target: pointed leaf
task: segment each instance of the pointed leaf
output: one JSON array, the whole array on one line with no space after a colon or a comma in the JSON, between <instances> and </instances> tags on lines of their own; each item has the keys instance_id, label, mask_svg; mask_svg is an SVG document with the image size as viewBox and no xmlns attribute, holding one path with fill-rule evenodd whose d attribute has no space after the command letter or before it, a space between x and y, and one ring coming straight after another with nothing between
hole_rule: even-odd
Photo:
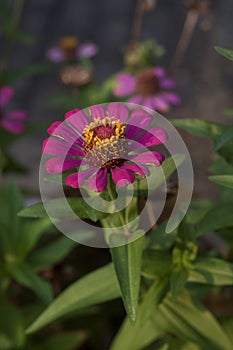
<instances>
[{"instance_id":1,"label":"pointed leaf","mask_svg":"<svg viewBox=\"0 0 233 350\"><path fill-rule=\"evenodd\" d=\"M174 119L170 121L172 122L172 124L185 130L189 132L194 135L199 136L207 137L213 140L214 142L224 131L224 125L214 122L208 120L198 119Z\"/></svg>"},{"instance_id":2,"label":"pointed leaf","mask_svg":"<svg viewBox=\"0 0 233 350\"><path fill-rule=\"evenodd\" d=\"M219 259L209 257L205 257L196 259L194 265L194 269L190 273L188 281L190 282L194 282L213 285L219 285L217 286L226 285L233 285L233 264Z\"/></svg>"},{"instance_id":3,"label":"pointed leaf","mask_svg":"<svg viewBox=\"0 0 233 350\"><path fill-rule=\"evenodd\" d=\"M175 301L171 298L167 297L162 304L159 305L159 309L167 323L166 330L180 337L186 341L191 341L203 346L204 349L223 350L232 350L232 345L227 336L217 321L211 313L200 304L196 302L193 302L187 292L183 292Z\"/></svg>"},{"instance_id":4,"label":"pointed leaf","mask_svg":"<svg viewBox=\"0 0 233 350\"><path fill-rule=\"evenodd\" d=\"M215 206L207 212L207 213L200 222L196 231L196 235L197 237L209 231L215 231L224 228L231 227L233 226L232 207L232 203L228 203L224 204L220 204Z\"/></svg>"},{"instance_id":5,"label":"pointed leaf","mask_svg":"<svg viewBox=\"0 0 233 350\"><path fill-rule=\"evenodd\" d=\"M217 139L214 150L217 151L220 149L227 143L233 139L233 126L229 126L231 127L227 127L220 137Z\"/></svg>"},{"instance_id":6,"label":"pointed leaf","mask_svg":"<svg viewBox=\"0 0 233 350\"><path fill-rule=\"evenodd\" d=\"M164 331L158 326L154 322L153 318L149 319L146 323L142 324L141 319L141 310L139 307L138 313L138 317L136 322L133 326L127 317L126 318L115 337L110 347L110 350L120 350L124 349L137 350L145 349L145 348L156 340L160 338L164 335Z\"/></svg>"},{"instance_id":7,"label":"pointed leaf","mask_svg":"<svg viewBox=\"0 0 233 350\"><path fill-rule=\"evenodd\" d=\"M214 47L217 52L221 55L227 58L228 59L233 61L233 51L228 49L217 46Z\"/></svg>"},{"instance_id":8,"label":"pointed leaf","mask_svg":"<svg viewBox=\"0 0 233 350\"><path fill-rule=\"evenodd\" d=\"M210 176L209 179L210 180L214 182L219 185L233 189L233 175L219 175L215 176Z\"/></svg>"},{"instance_id":9,"label":"pointed leaf","mask_svg":"<svg viewBox=\"0 0 233 350\"><path fill-rule=\"evenodd\" d=\"M17 282L26 287L29 288L35 292L46 304L51 302L52 298L53 298L52 291L50 284L37 275L35 273L31 268L31 267L24 262L23 262L18 265L19 264L10 264L8 268L9 272L10 272L11 276L15 278Z\"/></svg>"},{"instance_id":10,"label":"pointed leaf","mask_svg":"<svg viewBox=\"0 0 233 350\"><path fill-rule=\"evenodd\" d=\"M87 275L75 282L62 292L32 324L27 330L27 333L32 333L40 329L50 323L70 313L70 312L79 310L83 308L120 297L120 292L113 265L109 264Z\"/></svg>"},{"instance_id":11,"label":"pointed leaf","mask_svg":"<svg viewBox=\"0 0 233 350\"><path fill-rule=\"evenodd\" d=\"M49 208L49 213L52 218L56 218L61 220L64 219L68 220L69 219L73 219L73 212L79 217L85 219L90 219L95 222L102 218L105 214L94 209L87 205L87 203L80 197L75 198L71 198L59 198L51 200L45 203L38 203L24 209L19 212L18 216L22 217L39 218L43 218L48 216L44 207L45 205L48 210ZM67 201L69 205L67 207Z\"/></svg>"},{"instance_id":12,"label":"pointed leaf","mask_svg":"<svg viewBox=\"0 0 233 350\"><path fill-rule=\"evenodd\" d=\"M132 323L136 322L137 309L139 293L140 283L140 278L142 258L142 253L144 245L144 235L138 239L128 244L124 244L120 246L115 247L111 249L111 253L116 273L120 287L122 297L126 311ZM110 242L115 244L117 240L122 236L115 235L110 235Z\"/></svg>"},{"instance_id":13,"label":"pointed leaf","mask_svg":"<svg viewBox=\"0 0 233 350\"><path fill-rule=\"evenodd\" d=\"M61 238L49 244L48 244L35 252L29 257L29 261L30 265L34 270L39 271L49 266L52 266L56 264L65 258L67 254L77 246L77 243L74 241L65 237L61 237Z\"/></svg>"}]
</instances>

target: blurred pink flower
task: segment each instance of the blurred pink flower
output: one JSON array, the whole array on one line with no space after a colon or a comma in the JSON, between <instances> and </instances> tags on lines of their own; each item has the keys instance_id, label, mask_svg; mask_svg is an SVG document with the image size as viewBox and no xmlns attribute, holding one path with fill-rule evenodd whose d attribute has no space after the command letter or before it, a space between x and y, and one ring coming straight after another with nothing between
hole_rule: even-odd
<instances>
[{"instance_id":1,"label":"blurred pink flower","mask_svg":"<svg viewBox=\"0 0 233 350\"><path fill-rule=\"evenodd\" d=\"M23 132L24 128L24 120L25 120L27 116L26 112L21 110L9 111L4 111L3 109L9 102L13 96L14 94L14 89L11 87L7 86L3 86L0 90L0 127L1 127L12 133L17 134Z\"/></svg>"},{"instance_id":2,"label":"blurred pink flower","mask_svg":"<svg viewBox=\"0 0 233 350\"><path fill-rule=\"evenodd\" d=\"M78 60L80 58L91 58L95 56L98 52L99 50L97 45L93 43L89 42L81 44L79 44L78 39L75 37L65 37L60 40L59 45L49 48L46 55L48 60L55 63L60 63L71 60L74 61Z\"/></svg>"},{"instance_id":3,"label":"blurred pink flower","mask_svg":"<svg viewBox=\"0 0 233 350\"><path fill-rule=\"evenodd\" d=\"M172 78L167 77L166 72L163 68L159 67L152 68L148 68L141 70L137 76L127 73L120 73L116 76L116 80L113 89L113 94L117 97L126 97L130 96L128 102L139 104L157 111L161 112L165 112L169 110L171 104L176 105L180 104L180 97L175 93L169 90L175 87L175 82Z\"/></svg>"},{"instance_id":4,"label":"blurred pink flower","mask_svg":"<svg viewBox=\"0 0 233 350\"><path fill-rule=\"evenodd\" d=\"M152 126L153 117L145 111L138 109L131 112L124 104L118 103L111 103L106 107L99 105L89 107L90 115L81 110L77 109L67 113L65 122L54 122L47 131L51 136L44 141L43 148L43 153L52 156L45 164L48 173L53 174L62 172L73 169L74 172L66 177L66 184L74 188L79 188L88 180L88 189L100 192L104 190L108 183L108 174L110 174L114 183L120 186L125 186L130 183L134 183L136 173L142 177L150 174L147 165L160 166L164 159L163 155L155 151L149 151L147 147L159 145L167 141L167 133L161 128Z\"/></svg>"}]
</instances>

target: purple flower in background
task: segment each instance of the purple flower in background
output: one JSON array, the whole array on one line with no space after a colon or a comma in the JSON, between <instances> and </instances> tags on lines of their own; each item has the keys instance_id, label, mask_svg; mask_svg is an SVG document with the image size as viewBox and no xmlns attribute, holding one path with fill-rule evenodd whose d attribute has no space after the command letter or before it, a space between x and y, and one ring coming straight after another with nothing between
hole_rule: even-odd
<instances>
[{"instance_id":1,"label":"purple flower in background","mask_svg":"<svg viewBox=\"0 0 233 350\"><path fill-rule=\"evenodd\" d=\"M163 155L153 150L148 150L148 147L158 145L164 143L167 139L167 133L161 128L152 126L153 117L145 111L138 109L131 112L124 104L118 103L110 103L106 108L101 105L90 106L89 110L89 114L77 109L67 113L65 122L54 122L47 131L51 136L44 141L43 148L43 154L52 156L45 164L46 169L51 175L73 169L74 172L66 177L66 184L74 188L80 188L87 180L89 189L99 192L103 191L107 186L108 180L108 174L110 174L114 183L120 186L124 186L135 181L135 174L144 177L150 173L147 165L151 164L155 166L160 166L164 159Z\"/></svg>"},{"instance_id":2,"label":"purple flower in background","mask_svg":"<svg viewBox=\"0 0 233 350\"><path fill-rule=\"evenodd\" d=\"M160 67L156 67L152 68L148 68L144 69L136 76L132 75L128 73L119 73L116 77L116 81L113 87L113 94L117 97L129 97L128 102L144 105L144 106L160 112L165 112L169 110L170 105L178 105L180 102L180 97L175 93L169 90L175 87L175 81L167 76L165 70Z\"/></svg>"},{"instance_id":3,"label":"purple flower in background","mask_svg":"<svg viewBox=\"0 0 233 350\"><path fill-rule=\"evenodd\" d=\"M52 62L57 63L61 63L67 61L75 61L79 59L80 58L91 58L95 56L98 52L98 47L96 44L92 43L87 43L79 44L78 38L70 36L72 37L65 37L60 40L58 45L53 47L49 48L46 55L48 59Z\"/></svg>"},{"instance_id":4,"label":"purple flower in background","mask_svg":"<svg viewBox=\"0 0 233 350\"><path fill-rule=\"evenodd\" d=\"M24 128L24 120L26 119L27 115L25 111L20 110L10 111L6 111L2 109L9 103L14 94L14 89L11 87L7 86L3 86L0 90L0 127L1 127L12 133L17 134L23 132Z\"/></svg>"}]
</instances>

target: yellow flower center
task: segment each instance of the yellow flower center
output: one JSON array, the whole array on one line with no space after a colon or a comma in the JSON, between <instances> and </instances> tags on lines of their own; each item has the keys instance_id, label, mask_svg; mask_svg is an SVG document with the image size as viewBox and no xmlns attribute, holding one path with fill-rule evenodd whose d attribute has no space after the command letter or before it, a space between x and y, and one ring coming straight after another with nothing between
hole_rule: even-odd
<instances>
[{"instance_id":1,"label":"yellow flower center","mask_svg":"<svg viewBox=\"0 0 233 350\"><path fill-rule=\"evenodd\" d=\"M95 166L109 169L117 166L123 163L128 152L127 141L125 138L125 130L126 126L119 121L121 120L114 120L114 118L107 117L103 119L97 118L87 126L85 128L83 132L84 138L84 144L85 154L91 165Z\"/></svg>"}]
</instances>

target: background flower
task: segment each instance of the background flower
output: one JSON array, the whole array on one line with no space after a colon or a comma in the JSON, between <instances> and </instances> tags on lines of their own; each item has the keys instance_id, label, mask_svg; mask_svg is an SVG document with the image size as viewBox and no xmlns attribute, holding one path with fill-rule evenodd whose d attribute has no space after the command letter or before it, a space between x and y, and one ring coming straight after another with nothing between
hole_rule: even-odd
<instances>
[{"instance_id":1,"label":"background flower","mask_svg":"<svg viewBox=\"0 0 233 350\"><path fill-rule=\"evenodd\" d=\"M113 92L116 97L125 97L132 96L128 98L128 102L140 104L157 111L164 112L168 111L171 104L174 105L178 105L180 102L180 97L175 93L169 90L175 87L175 82L172 78L167 77L166 72L163 68L159 67L155 67L153 68L147 68L140 71L137 76L127 73L120 73L116 76L116 80L113 88Z\"/></svg>"},{"instance_id":2,"label":"background flower","mask_svg":"<svg viewBox=\"0 0 233 350\"><path fill-rule=\"evenodd\" d=\"M14 90L12 87L8 86L3 86L5 87L0 88L0 126L7 130L8 131L16 134L21 133L24 129L24 120L26 119L27 115L25 111L20 110L8 111L4 111L3 109L10 101L14 94Z\"/></svg>"},{"instance_id":3,"label":"background flower","mask_svg":"<svg viewBox=\"0 0 233 350\"><path fill-rule=\"evenodd\" d=\"M49 48L46 55L48 60L55 63L61 63L67 61L76 61L81 58L91 58L95 56L98 52L99 50L97 45L91 42L90 42L79 44L78 38L70 36L72 37L67 37L61 38L58 45L53 47Z\"/></svg>"}]
</instances>

